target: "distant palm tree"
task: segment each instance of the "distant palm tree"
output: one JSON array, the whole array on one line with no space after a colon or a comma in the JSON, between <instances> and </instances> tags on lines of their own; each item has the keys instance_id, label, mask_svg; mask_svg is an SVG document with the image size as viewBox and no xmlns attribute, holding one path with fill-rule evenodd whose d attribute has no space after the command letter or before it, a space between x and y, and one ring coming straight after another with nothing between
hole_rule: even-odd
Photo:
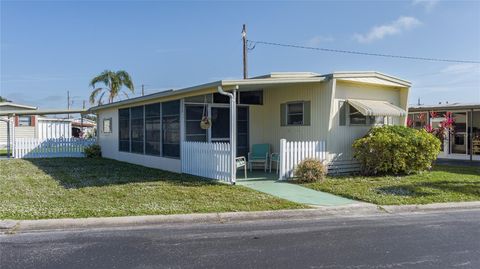
<instances>
[{"instance_id":1,"label":"distant palm tree","mask_svg":"<svg viewBox=\"0 0 480 269\"><path fill-rule=\"evenodd\" d=\"M97 101L100 106L103 102L103 97L108 93L108 103L112 103L117 96L122 92L128 99L128 93L121 88L124 86L132 92L130 93L134 93L134 86L131 78L129 74L125 71L121 70L116 72L109 70L105 70L99 75L95 77L91 80L90 84L94 89L90 96L90 103L93 104ZM101 83L105 85L105 87L96 88L96 83Z\"/></svg>"}]
</instances>

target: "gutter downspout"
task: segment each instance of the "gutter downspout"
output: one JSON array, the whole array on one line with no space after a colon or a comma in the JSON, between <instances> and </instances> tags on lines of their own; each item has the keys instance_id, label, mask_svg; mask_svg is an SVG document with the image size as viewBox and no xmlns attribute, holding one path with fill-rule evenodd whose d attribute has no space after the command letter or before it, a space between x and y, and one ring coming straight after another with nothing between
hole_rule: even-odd
<instances>
[{"instance_id":1,"label":"gutter downspout","mask_svg":"<svg viewBox=\"0 0 480 269\"><path fill-rule=\"evenodd\" d=\"M230 101L230 144L231 148L230 155L231 168L230 175L230 181L233 186L236 182L236 144L237 146L236 137L236 129L237 125L236 116L236 91L240 86L236 85L235 89L230 93L224 91L222 86L218 86L218 93L229 97Z\"/></svg>"}]
</instances>

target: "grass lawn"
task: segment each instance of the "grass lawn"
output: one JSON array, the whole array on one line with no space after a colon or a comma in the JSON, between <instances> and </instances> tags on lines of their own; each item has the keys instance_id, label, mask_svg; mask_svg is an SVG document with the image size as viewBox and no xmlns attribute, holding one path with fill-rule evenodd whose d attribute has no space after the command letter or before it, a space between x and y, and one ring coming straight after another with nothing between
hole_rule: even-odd
<instances>
[{"instance_id":1,"label":"grass lawn","mask_svg":"<svg viewBox=\"0 0 480 269\"><path fill-rule=\"evenodd\" d=\"M473 201L480 201L480 167L452 166L438 165L430 172L426 172L421 174L397 177L393 176L369 177L356 176L354 177L330 177L325 181L321 183L309 183L303 185L310 188L335 194L349 198L382 205L422 204L448 202Z\"/></svg>"},{"instance_id":2,"label":"grass lawn","mask_svg":"<svg viewBox=\"0 0 480 269\"><path fill-rule=\"evenodd\" d=\"M5 160L0 161L0 219L39 219L50 218L115 216L188 213L267 210L305 208L305 206L277 198L239 186L233 186L200 179L194 176L182 175L106 159L64 158L47 159Z\"/></svg>"}]
</instances>

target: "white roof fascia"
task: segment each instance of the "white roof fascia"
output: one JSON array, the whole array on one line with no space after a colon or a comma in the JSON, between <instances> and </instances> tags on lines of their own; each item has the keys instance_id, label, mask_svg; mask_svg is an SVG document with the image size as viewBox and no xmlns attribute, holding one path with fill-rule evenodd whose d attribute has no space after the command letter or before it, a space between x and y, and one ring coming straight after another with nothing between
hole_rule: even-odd
<instances>
[{"instance_id":1,"label":"white roof fascia","mask_svg":"<svg viewBox=\"0 0 480 269\"><path fill-rule=\"evenodd\" d=\"M182 94L192 92L203 90L209 88L214 88L220 86L227 87L226 90L229 90L228 87L243 86L262 86L283 84L302 83L321 82L325 80L325 77L310 77L308 78L291 78L293 79L281 78L275 79L269 78L257 79L235 80L222 80L209 83L181 89L177 90L173 90L156 93L144 96L120 101L90 108L90 111L95 111L112 107L114 107L150 100L152 99L168 97Z\"/></svg>"},{"instance_id":2,"label":"white roof fascia","mask_svg":"<svg viewBox=\"0 0 480 269\"><path fill-rule=\"evenodd\" d=\"M330 75L334 78L340 79L359 78L363 78L374 77L386 80L400 85L403 87L411 87L411 82L392 76L378 72L374 71L359 71L357 72L353 71L349 72L344 71L340 72L335 72Z\"/></svg>"}]
</instances>

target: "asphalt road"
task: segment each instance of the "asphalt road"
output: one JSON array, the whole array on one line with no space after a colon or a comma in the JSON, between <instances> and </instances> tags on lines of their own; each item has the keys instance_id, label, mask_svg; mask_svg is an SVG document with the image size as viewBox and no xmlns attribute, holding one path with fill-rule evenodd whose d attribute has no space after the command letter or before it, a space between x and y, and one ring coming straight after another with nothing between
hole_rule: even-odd
<instances>
[{"instance_id":1,"label":"asphalt road","mask_svg":"<svg viewBox=\"0 0 480 269\"><path fill-rule=\"evenodd\" d=\"M421 214L386 215L345 217L327 217L311 220L255 221L230 223L175 225L75 231L61 231L0 235L0 269L17 268L170 268L437 268L480 268L480 210L444 212Z\"/></svg>"}]
</instances>

